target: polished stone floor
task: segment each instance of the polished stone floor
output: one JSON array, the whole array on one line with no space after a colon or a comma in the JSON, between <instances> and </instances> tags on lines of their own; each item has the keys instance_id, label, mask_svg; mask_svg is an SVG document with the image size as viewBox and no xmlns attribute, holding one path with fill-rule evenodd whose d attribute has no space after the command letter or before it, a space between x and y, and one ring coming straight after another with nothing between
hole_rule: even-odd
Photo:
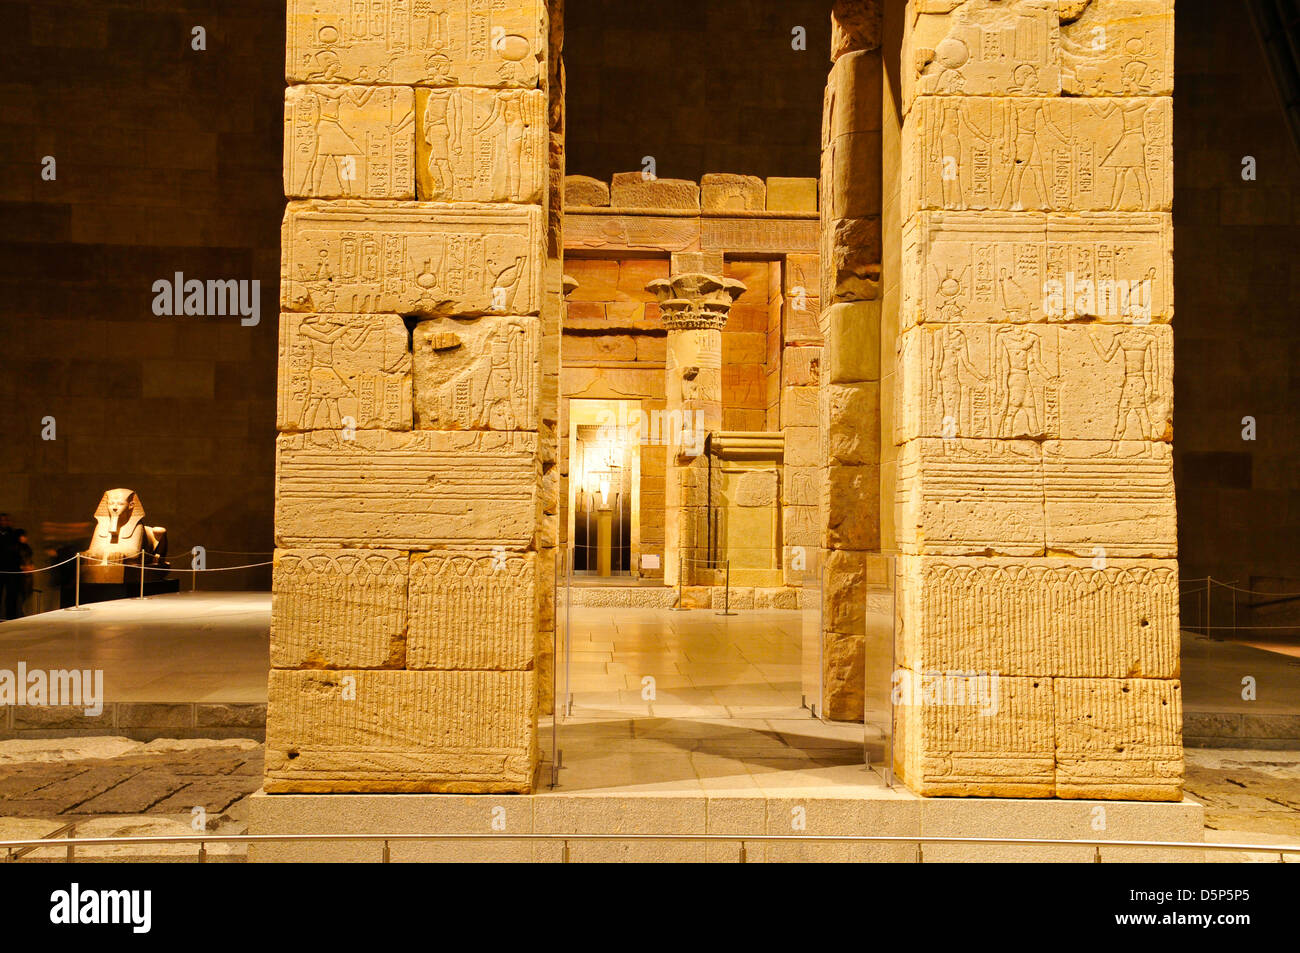
<instances>
[{"instance_id":1,"label":"polished stone floor","mask_svg":"<svg viewBox=\"0 0 1300 953\"><path fill-rule=\"evenodd\" d=\"M95 603L81 610L60 610L0 623L0 668L14 670L20 660L31 670L103 669L105 702L265 702L269 654L270 594L253 592L195 592Z\"/></svg>"}]
</instances>

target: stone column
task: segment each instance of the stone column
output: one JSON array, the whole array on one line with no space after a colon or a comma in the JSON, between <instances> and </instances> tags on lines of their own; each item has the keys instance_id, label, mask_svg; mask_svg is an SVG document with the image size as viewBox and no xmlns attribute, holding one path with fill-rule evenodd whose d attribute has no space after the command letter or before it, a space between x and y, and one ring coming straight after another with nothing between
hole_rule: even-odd
<instances>
[{"instance_id":1,"label":"stone column","mask_svg":"<svg viewBox=\"0 0 1300 953\"><path fill-rule=\"evenodd\" d=\"M289 0L283 249L276 538L265 787L268 792L530 791L536 767L538 588L547 584L536 553L546 542L542 485L543 447L540 355L547 231L547 18L544 0L460 1L388 5L382 17L359 17L351 0Z\"/></svg>"},{"instance_id":2,"label":"stone column","mask_svg":"<svg viewBox=\"0 0 1300 953\"><path fill-rule=\"evenodd\" d=\"M980 0L938 4L916 0L908 5L902 60L902 281L896 366L897 510L902 704L897 708L896 767L911 788L923 794L1172 800L1181 796L1182 770L1176 527L1172 468L1171 100L1173 0Z\"/></svg>"},{"instance_id":3,"label":"stone column","mask_svg":"<svg viewBox=\"0 0 1300 953\"><path fill-rule=\"evenodd\" d=\"M878 0L835 0L832 11L832 67L825 94L822 141L822 302L826 307L819 320L824 340L820 378L821 467L819 513L823 554L822 711L831 719L860 721L863 717L866 661L889 655L876 646L868 653L865 605L873 558L880 550L880 399L882 75L880 48L882 13Z\"/></svg>"},{"instance_id":4,"label":"stone column","mask_svg":"<svg viewBox=\"0 0 1300 953\"><path fill-rule=\"evenodd\" d=\"M659 437L668 442L668 465L665 484L665 583L695 585L696 571L707 557L707 527L708 513L707 458L703 453L703 435L722 429L722 386L721 369L722 335L732 303L747 289L741 281L716 275L722 270L720 255L713 262L698 254L674 256L672 275L667 279L655 279L646 288L657 297L667 335L665 424L670 432ZM715 273L705 273L704 265L713 264Z\"/></svg>"}]
</instances>

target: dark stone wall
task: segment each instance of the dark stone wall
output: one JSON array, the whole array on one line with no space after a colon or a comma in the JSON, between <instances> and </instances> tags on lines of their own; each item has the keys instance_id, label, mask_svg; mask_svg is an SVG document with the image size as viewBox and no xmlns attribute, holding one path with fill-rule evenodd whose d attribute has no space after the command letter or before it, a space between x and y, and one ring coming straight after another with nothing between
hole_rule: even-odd
<instances>
[{"instance_id":1,"label":"dark stone wall","mask_svg":"<svg viewBox=\"0 0 1300 953\"><path fill-rule=\"evenodd\" d=\"M658 176L698 181L706 173L721 172L770 176L818 177L823 92L830 63L830 0L656 0L652 3L624 3L605 0L566 0L565 60L567 75L567 173L589 175L608 182L614 172L641 171L643 156L655 156ZM793 29L800 26L806 29L806 50L792 49Z\"/></svg>"},{"instance_id":2,"label":"dark stone wall","mask_svg":"<svg viewBox=\"0 0 1300 953\"><path fill-rule=\"evenodd\" d=\"M1178 0L1176 21L1175 148L1175 467L1178 495L1181 568L1184 580L1207 576L1264 591L1300 593L1300 310L1300 162L1245 6L1206 0ZM1231 593L1216 592L1215 624L1229 624ZM1242 181L1243 157L1257 160L1257 181ZM1278 622L1280 613L1300 617L1300 602L1263 613ZM1243 441L1243 417L1257 421L1257 440ZM1185 602L1185 617L1196 612L1196 602ZM1241 606L1253 600L1239 594Z\"/></svg>"},{"instance_id":3,"label":"dark stone wall","mask_svg":"<svg viewBox=\"0 0 1300 953\"><path fill-rule=\"evenodd\" d=\"M274 404L277 328L284 5L264 0L36 0L0 3L0 403L0 507L34 535L38 559L57 534L51 524L90 521L102 490L123 485L139 491L151 523L167 526L175 565L188 567L190 546L207 546L209 568L265 560L272 545ZM180 271L188 278L261 280L261 325L242 328L238 317L155 317L153 283ZM199 588L267 586L268 570L208 574ZM42 418L55 418L57 440L41 440ZM192 28L206 28L206 51L192 50ZM56 159L56 181L41 179L44 156Z\"/></svg>"}]
</instances>

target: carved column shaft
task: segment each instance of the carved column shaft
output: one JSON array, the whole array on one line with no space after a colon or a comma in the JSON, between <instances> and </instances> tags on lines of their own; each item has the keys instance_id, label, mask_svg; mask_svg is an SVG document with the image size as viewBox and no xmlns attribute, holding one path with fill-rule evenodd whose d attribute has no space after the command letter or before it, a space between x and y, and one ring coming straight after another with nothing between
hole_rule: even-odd
<instances>
[{"instance_id":1,"label":"carved column shaft","mask_svg":"<svg viewBox=\"0 0 1300 953\"><path fill-rule=\"evenodd\" d=\"M922 794L1171 800L1181 797L1182 771L1176 524L1172 470L1172 0L1058 2L969 0L958 4L909 3L902 59L901 291L898 300L893 441L896 445L900 697L894 763L908 785ZM957 683L942 674L955 672L985 681Z\"/></svg>"},{"instance_id":2,"label":"carved column shaft","mask_svg":"<svg viewBox=\"0 0 1300 953\"><path fill-rule=\"evenodd\" d=\"M657 296L664 325L668 333L666 369L666 405L669 448L665 492L665 583L690 585L705 572L708 532L707 461L703 454L704 435L722 428L722 335L732 303L747 289L741 281L697 271L685 271L651 282L646 288Z\"/></svg>"},{"instance_id":3,"label":"carved column shaft","mask_svg":"<svg viewBox=\"0 0 1300 953\"><path fill-rule=\"evenodd\" d=\"M554 547L556 360L543 361L544 343L558 349L560 266L546 267L548 182L548 29L546 0L457 0L369 5L383 16L359 16L352 0L288 0L284 229L276 534L265 785L267 792L526 792L532 789L538 757L539 627L551 624L549 555Z\"/></svg>"}]
</instances>

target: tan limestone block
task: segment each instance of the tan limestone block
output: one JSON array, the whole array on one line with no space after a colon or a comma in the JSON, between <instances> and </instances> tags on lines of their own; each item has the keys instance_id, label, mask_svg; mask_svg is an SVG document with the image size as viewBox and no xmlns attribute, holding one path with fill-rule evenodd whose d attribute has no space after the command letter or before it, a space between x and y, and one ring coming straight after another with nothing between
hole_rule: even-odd
<instances>
[{"instance_id":1,"label":"tan limestone block","mask_svg":"<svg viewBox=\"0 0 1300 953\"><path fill-rule=\"evenodd\" d=\"M271 671L268 692L265 789L270 793L307 792L531 792L537 757L534 672L454 671Z\"/></svg>"},{"instance_id":2,"label":"tan limestone block","mask_svg":"<svg viewBox=\"0 0 1300 953\"><path fill-rule=\"evenodd\" d=\"M564 202L566 207L608 207L610 203L610 188L608 183L592 177L580 175L567 175L564 179Z\"/></svg>"},{"instance_id":3,"label":"tan limestone block","mask_svg":"<svg viewBox=\"0 0 1300 953\"><path fill-rule=\"evenodd\" d=\"M829 633L825 638L822 655L823 679L823 701L824 717L840 721L862 721L864 711L864 676L865 662L864 637Z\"/></svg>"},{"instance_id":4,"label":"tan limestone block","mask_svg":"<svg viewBox=\"0 0 1300 953\"><path fill-rule=\"evenodd\" d=\"M374 429L409 430L412 423L411 385L412 371L405 325L399 315L283 312L279 328L278 427L281 431L338 429Z\"/></svg>"},{"instance_id":5,"label":"tan limestone block","mask_svg":"<svg viewBox=\"0 0 1300 953\"><path fill-rule=\"evenodd\" d=\"M1146 679L1063 679L1055 679L1056 791L1057 797L1132 800L1179 800L1182 796L1183 765L1181 683L1176 680Z\"/></svg>"},{"instance_id":6,"label":"tan limestone block","mask_svg":"<svg viewBox=\"0 0 1300 953\"><path fill-rule=\"evenodd\" d=\"M1179 673L1179 593L1177 563L1172 560L1021 559L960 557L900 556L898 600L904 624L898 631L898 664L916 671L969 671L1018 676L1123 677L1172 678Z\"/></svg>"},{"instance_id":7,"label":"tan limestone block","mask_svg":"<svg viewBox=\"0 0 1300 953\"><path fill-rule=\"evenodd\" d=\"M292 549L276 551L272 579L271 665L275 668L402 668L406 658L408 554L392 550L360 549L346 550Z\"/></svg>"},{"instance_id":8,"label":"tan limestone block","mask_svg":"<svg viewBox=\"0 0 1300 953\"><path fill-rule=\"evenodd\" d=\"M918 98L907 120L903 136L902 206L905 212L933 209L1078 212L1169 211L1172 200L1172 105L1167 97L1055 99L943 96Z\"/></svg>"},{"instance_id":9,"label":"tan limestone block","mask_svg":"<svg viewBox=\"0 0 1300 953\"><path fill-rule=\"evenodd\" d=\"M752 216L726 216L718 214L703 217L699 222L699 244L705 251L717 254L738 255L742 254L775 258L791 253L814 254L818 253L820 226L816 211L805 207L792 210L803 214L775 218ZM768 211L775 211L771 194L772 182L769 178Z\"/></svg>"},{"instance_id":10,"label":"tan limestone block","mask_svg":"<svg viewBox=\"0 0 1300 953\"><path fill-rule=\"evenodd\" d=\"M1144 213L1045 216L1034 212L1009 215L946 212L915 215L903 235L901 328L920 322L1063 323L1089 319L1112 324L1168 323L1173 315L1172 221L1168 214Z\"/></svg>"},{"instance_id":11,"label":"tan limestone block","mask_svg":"<svg viewBox=\"0 0 1300 953\"><path fill-rule=\"evenodd\" d=\"M814 178L768 177L766 181L767 195L767 211L805 212L815 214L818 210L818 180Z\"/></svg>"},{"instance_id":12,"label":"tan limestone block","mask_svg":"<svg viewBox=\"0 0 1300 953\"><path fill-rule=\"evenodd\" d=\"M854 51L878 49L881 43L883 24L883 11L879 0L834 0L832 7L832 59L837 59Z\"/></svg>"},{"instance_id":13,"label":"tan limestone block","mask_svg":"<svg viewBox=\"0 0 1300 953\"><path fill-rule=\"evenodd\" d=\"M882 134L878 131L847 133L832 139L822 155L822 205L824 213L829 220L858 219L880 216L882 206Z\"/></svg>"},{"instance_id":14,"label":"tan limestone block","mask_svg":"<svg viewBox=\"0 0 1300 953\"><path fill-rule=\"evenodd\" d=\"M538 622L535 555L500 552L436 552L411 554L410 601L411 625L407 648L408 669L495 671L531 669L533 663Z\"/></svg>"},{"instance_id":15,"label":"tan limestone block","mask_svg":"<svg viewBox=\"0 0 1300 953\"><path fill-rule=\"evenodd\" d=\"M1013 438L1130 441L1168 441L1172 439L1173 371L1172 331L1168 325L1101 325L1061 327L1053 325L929 324L906 330L898 339L902 382L900 414L896 424L900 440L922 436L949 438Z\"/></svg>"},{"instance_id":16,"label":"tan limestone block","mask_svg":"<svg viewBox=\"0 0 1300 953\"><path fill-rule=\"evenodd\" d=\"M534 206L346 201L305 201L288 203L282 230L281 295L285 310L362 313L383 312L430 315L491 313L536 314L542 302L542 210Z\"/></svg>"},{"instance_id":17,"label":"tan limestone block","mask_svg":"<svg viewBox=\"0 0 1300 953\"><path fill-rule=\"evenodd\" d=\"M1066 94L1078 96L1155 96L1172 94L1174 78L1174 0L1090 0L1077 18L1061 26L1059 55L1062 87Z\"/></svg>"},{"instance_id":18,"label":"tan limestone block","mask_svg":"<svg viewBox=\"0 0 1300 953\"><path fill-rule=\"evenodd\" d=\"M284 190L287 197L394 199L415 198L415 92L409 88L390 86L303 85L286 88L284 110Z\"/></svg>"},{"instance_id":19,"label":"tan limestone block","mask_svg":"<svg viewBox=\"0 0 1300 953\"><path fill-rule=\"evenodd\" d=\"M787 466L800 467L815 467L821 464L820 437L817 426L784 428L785 445L784 459Z\"/></svg>"},{"instance_id":20,"label":"tan limestone block","mask_svg":"<svg viewBox=\"0 0 1300 953\"><path fill-rule=\"evenodd\" d=\"M670 253L700 248L702 240L702 230L711 220L702 221L694 216L671 216L622 213L614 209L597 214L577 212L565 216L564 239L566 252L600 251L622 253L634 251L666 252ZM766 230L760 230L759 238L767 239ZM792 223L800 225L806 224L815 227L816 223ZM742 226L755 224L742 221ZM729 220L721 224L731 225Z\"/></svg>"},{"instance_id":21,"label":"tan limestone block","mask_svg":"<svg viewBox=\"0 0 1300 953\"><path fill-rule=\"evenodd\" d=\"M1005 677L979 679L981 672L970 678L902 669L896 675L895 693L904 701L895 708L894 767L910 790L923 796L1050 797L1055 793L1055 747L1052 679Z\"/></svg>"},{"instance_id":22,"label":"tan limestone block","mask_svg":"<svg viewBox=\"0 0 1300 953\"><path fill-rule=\"evenodd\" d=\"M822 320L826 330L826 343L824 348L825 376L829 383L843 384L880 380L880 318L880 301L861 302L844 302L833 304L823 312Z\"/></svg>"},{"instance_id":23,"label":"tan limestone block","mask_svg":"<svg viewBox=\"0 0 1300 953\"><path fill-rule=\"evenodd\" d=\"M880 385L875 382L836 384L827 382L822 388L821 428L826 437L827 460L835 464L853 466L879 463L881 426ZM878 495L877 489L870 496L874 500Z\"/></svg>"},{"instance_id":24,"label":"tan limestone block","mask_svg":"<svg viewBox=\"0 0 1300 953\"><path fill-rule=\"evenodd\" d=\"M783 352L783 386L787 387L819 385L821 380L821 366L824 348L815 346L787 347Z\"/></svg>"},{"instance_id":25,"label":"tan limestone block","mask_svg":"<svg viewBox=\"0 0 1300 953\"><path fill-rule=\"evenodd\" d=\"M712 173L704 175L701 181L701 202L703 211L760 211L766 208L766 185L762 178L746 175Z\"/></svg>"},{"instance_id":26,"label":"tan limestone block","mask_svg":"<svg viewBox=\"0 0 1300 953\"><path fill-rule=\"evenodd\" d=\"M1174 557L1177 552L1177 528L1171 444L1133 441L1049 441L1044 444L1043 460L1046 536L1048 551L1099 557Z\"/></svg>"},{"instance_id":27,"label":"tan limestone block","mask_svg":"<svg viewBox=\"0 0 1300 953\"><path fill-rule=\"evenodd\" d=\"M398 2L380 6L362 6L352 0L288 0L286 74L289 84L305 82L446 86L537 87L546 69L547 26L545 0L495 0L491 5L474 0L440 0L436 4Z\"/></svg>"},{"instance_id":28,"label":"tan limestone block","mask_svg":"<svg viewBox=\"0 0 1300 953\"><path fill-rule=\"evenodd\" d=\"M819 426L818 389L814 387L787 387L782 390L781 405L781 419L783 428L796 427L814 427Z\"/></svg>"},{"instance_id":29,"label":"tan limestone block","mask_svg":"<svg viewBox=\"0 0 1300 953\"><path fill-rule=\"evenodd\" d=\"M827 132L831 141L848 134L880 131L882 123L882 96L883 70L880 51L874 50L849 53L836 60L827 79Z\"/></svg>"},{"instance_id":30,"label":"tan limestone block","mask_svg":"<svg viewBox=\"0 0 1300 953\"><path fill-rule=\"evenodd\" d=\"M611 205L616 208L628 209L681 210L700 210L700 188L698 184L689 180L648 178L641 172L614 173L611 186Z\"/></svg>"},{"instance_id":31,"label":"tan limestone block","mask_svg":"<svg viewBox=\"0 0 1300 953\"><path fill-rule=\"evenodd\" d=\"M822 307L820 295L821 265L819 255L793 254L786 256L782 274L784 341L788 343L802 342L821 343L821 334L817 319Z\"/></svg>"},{"instance_id":32,"label":"tan limestone block","mask_svg":"<svg viewBox=\"0 0 1300 953\"><path fill-rule=\"evenodd\" d=\"M818 510L816 505L785 505L782 510L782 522L783 542L784 546L795 546L804 547L810 552L805 554L805 560L812 563L814 556L810 554L819 546L821 534L818 524Z\"/></svg>"},{"instance_id":33,"label":"tan limestone block","mask_svg":"<svg viewBox=\"0 0 1300 953\"><path fill-rule=\"evenodd\" d=\"M825 468L820 507L826 522L825 542L828 547L863 551L880 549L879 505L880 473L878 464L857 466L832 465Z\"/></svg>"},{"instance_id":34,"label":"tan limestone block","mask_svg":"<svg viewBox=\"0 0 1300 953\"><path fill-rule=\"evenodd\" d=\"M866 628L866 594L868 579L870 554L865 552L831 549L824 554L825 564L823 579L823 628L826 632L862 636Z\"/></svg>"},{"instance_id":35,"label":"tan limestone block","mask_svg":"<svg viewBox=\"0 0 1300 953\"><path fill-rule=\"evenodd\" d=\"M540 385L539 332L537 317L485 316L476 318L434 318L418 322L412 333L414 352L414 399L416 428L432 430L533 430L538 428L538 393Z\"/></svg>"},{"instance_id":36,"label":"tan limestone block","mask_svg":"<svg viewBox=\"0 0 1300 953\"><path fill-rule=\"evenodd\" d=\"M352 440L333 432L283 435L277 440L277 483L276 516L277 546L313 545L327 547L356 545L405 549L439 547L504 547L521 550L531 544L535 529L538 476L536 433L509 432L357 431Z\"/></svg>"},{"instance_id":37,"label":"tan limestone block","mask_svg":"<svg viewBox=\"0 0 1300 953\"><path fill-rule=\"evenodd\" d=\"M1032 556L1044 554L1046 546L1042 449L1038 443L1024 440L949 440L925 438L909 441L898 450L896 528L899 547L904 553L939 555L999 555Z\"/></svg>"},{"instance_id":38,"label":"tan limestone block","mask_svg":"<svg viewBox=\"0 0 1300 953\"><path fill-rule=\"evenodd\" d=\"M904 109L912 108L915 96L952 95L979 96L1058 96L1061 90L1060 65L1061 31L1056 0L1018 0L1013 4L996 0L972 0L966 3L925 10L906 18L903 44L901 78Z\"/></svg>"},{"instance_id":39,"label":"tan limestone block","mask_svg":"<svg viewBox=\"0 0 1300 953\"><path fill-rule=\"evenodd\" d=\"M512 202L541 204L548 173L545 91L515 89L421 88L416 91L415 113L417 156L416 172L419 198L428 201Z\"/></svg>"},{"instance_id":40,"label":"tan limestone block","mask_svg":"<svg viewBox=\"0 0 1300 953\"><path fill-rule=\"evenodd\" d=\"M820 467L799 467L786 464L783 468L782 503L786 506L816 507L819 501ZM817 538L814 532L813 541Z\"/></svg>"},{"instance_id":41,"label":"tan limestone block","mask_svg":"<svg viewBox=\"0 0 1300 953\"><path fill-rule=\"evenodd\" d=\"M882 247L881 223L878 217L838 220L829 223L822 236L822 275L821 298L824 305L847 301L877 300L881 295L881 269Z\"/></svg>"}]
</instances>

